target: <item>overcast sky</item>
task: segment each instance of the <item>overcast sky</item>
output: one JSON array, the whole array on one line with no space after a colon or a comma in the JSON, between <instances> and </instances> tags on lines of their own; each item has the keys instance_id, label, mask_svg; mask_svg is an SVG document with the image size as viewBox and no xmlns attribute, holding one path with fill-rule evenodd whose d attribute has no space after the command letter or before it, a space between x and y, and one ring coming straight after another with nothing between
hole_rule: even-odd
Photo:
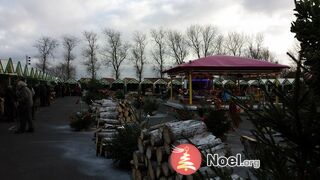
<instances>
[{"instance_id":1,"label":"overcast sky","mask_svg":"<svg viewBox=\"0 0 320 180\"><path fill-rule=\"evenodd\" d=\"M113 28L120 30L129 40L132 35L131 33L136 30L148 32L152 28L162 27L171 29L184 30L191 24L197 24L204 25L211 24L217 27L221 34L226 34L230 31L236 31L250 34L263 33L265 38L265 44L276 56L280 63L289 64L289 60L285 54L293 46L294 36L290 31L290 24L294 19L293 12L294 4L294 0L0 0L0 59L6 59L11 56L15 61L20 60L24 61L26 54L34 58L37 54L36 50L33 46L36 40L42 36L50 36L60 40L63 35L70 34L80 37L82 37L81 33L85 30L96 31L102 39L101 30L106 27ZM74 63L77 67L78 72L77 77L83 76L87 75L82 64L83 58L80 53L82 48L80 46L76 48L77 53L77 58ZM134 71L128 62L122 69L122 77L134 76ZM111 76L110 70L103 66L98 76ZM55 55L54 63L61 61L62 48L60 46ZM144 74L145 78L154 76L150 64Z\"/></svg>"}]
</instances>

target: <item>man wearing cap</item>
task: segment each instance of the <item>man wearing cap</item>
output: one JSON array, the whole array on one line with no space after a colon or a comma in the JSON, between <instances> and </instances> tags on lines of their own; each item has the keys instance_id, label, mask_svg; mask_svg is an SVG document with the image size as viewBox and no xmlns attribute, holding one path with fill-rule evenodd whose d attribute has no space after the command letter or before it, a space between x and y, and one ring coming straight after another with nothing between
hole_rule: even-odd
<instances>
[{"instance_id":1,"label":"man wearing cap","mask_svg":"<svg viewBox=\"0 0 320 180\"><path fill-rule=\"evenodd\" d=\"M23 81L18 81L17 86L17 92L18 112L18 117L20 122L20 126L17 132L15 133L21 133L25 132L26 128L27 123L28 124L28 128L27 132L34 132L34 128L32 120L32 109L33 103L32 94L31 90L27 87L27 84Z\"/></svg>"}]
</instances>

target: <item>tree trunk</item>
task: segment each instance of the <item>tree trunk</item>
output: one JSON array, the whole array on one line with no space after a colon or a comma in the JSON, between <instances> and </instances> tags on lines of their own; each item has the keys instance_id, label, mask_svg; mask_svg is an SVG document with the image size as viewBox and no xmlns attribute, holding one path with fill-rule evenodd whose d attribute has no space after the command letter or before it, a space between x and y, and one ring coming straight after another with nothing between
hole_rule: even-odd
<instances>
[{"instance_id":1,"label":"tree trunk","mask_svg":"<svg viewBox=\"0 0 320 180\"><path fill-rule=\"evenodd\" d=\"M177 145L181 144L190 143L189 141L191 141L197 148L203 150L201 149L206 149L211 148L217 145L222 143L220 139L215 137L215 136L210 133L204 133L202 134L198 134L188 139L189 140L183 139L178 140L173 144Z\"/></svg>"},{"instance_id":2,"label":"tree trunk","mask_svg":"<svg viewBox=\"0 0 320 180\"><path fill-rule=\"evenodd\" d=\"M162 130L160 129L156 129L150 132L150 141L152 146L158 146L163 144L162 134Z\"/></svg>"},{"instance_id":3,"label":"tree trunk","mask_svg":"<svg viewBox=\"0 0 320 180\"><path fill-rule=\"evenodd\" d=\"M100 115L101 118L112 119L117 119L118 117L118 112L101 112Z\"/></svg>"},{"instance_id":4,"label":"tree trunk","mask_svg":"<svg viewBox=\"0 0 320 180\"><path fill-rule=\"evenodd\" d=\"M168 123L164 126L163 131L163 138L165 143L170 144L176 140L193 137L194 135L203 133L204 132L207 130L204 122L195 120L188 120L186 121L182 121L170 123Z\"/></svg>"}]
</instances>

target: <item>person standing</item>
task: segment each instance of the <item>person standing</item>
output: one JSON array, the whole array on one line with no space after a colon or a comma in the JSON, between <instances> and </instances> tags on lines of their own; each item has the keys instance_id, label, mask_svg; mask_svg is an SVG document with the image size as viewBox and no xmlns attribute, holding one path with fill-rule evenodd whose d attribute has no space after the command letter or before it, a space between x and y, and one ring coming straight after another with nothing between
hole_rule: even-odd
<instances>
[{"instance_id":1,"label":"person standing","mask_svg":"<svg viewBox=\"0 0 320 180\"><path fill-rule=\"evenodd\" d=\"M26 128L26 125L28 125L28 129L27 132L34 132L34 126L32 120L32 113L33 99L31 90L28 88L26 83L22 81L18 81L17 86L17 92L18 112L18 117L20 122L20 126L16 133L21 133L25 132Z\"/></svg>"}]
</instances>

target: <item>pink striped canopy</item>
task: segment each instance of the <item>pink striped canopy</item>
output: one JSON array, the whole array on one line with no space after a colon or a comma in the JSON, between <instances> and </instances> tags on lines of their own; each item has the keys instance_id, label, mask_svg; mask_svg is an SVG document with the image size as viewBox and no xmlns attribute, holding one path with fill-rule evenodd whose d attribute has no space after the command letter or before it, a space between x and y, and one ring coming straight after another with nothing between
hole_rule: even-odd
<instances>
[{"instance_id":1,"label":"pink striped canopy","mask_svg":"<svg viewBox=\"0 0 320 180\"><path fill-rule=\"evenodd\" d=\"M279 72L284 69L289 68L289 66L269 62L261 60L239 57L231 56L215 55L194 60L187 63L181 64L162 72L170 74L175 74L189 72L206 72L219 73L234 74L269 73L275 73Z\"/></svg>"}]
</instances>

